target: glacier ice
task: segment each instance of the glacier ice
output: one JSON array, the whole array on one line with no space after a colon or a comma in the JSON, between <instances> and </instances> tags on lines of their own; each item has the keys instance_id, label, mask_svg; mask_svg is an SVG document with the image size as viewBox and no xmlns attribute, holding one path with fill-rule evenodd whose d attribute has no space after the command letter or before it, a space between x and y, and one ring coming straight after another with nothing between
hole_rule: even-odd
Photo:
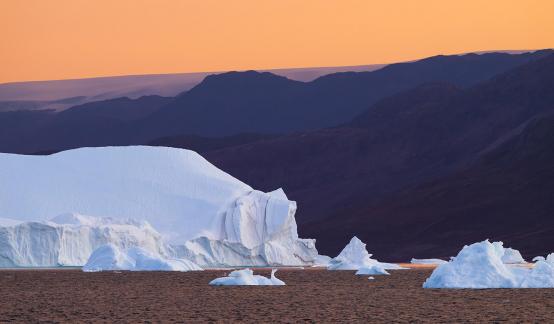
<instances>
[{"instance_id":1,"label":"glacier ice","mask_svg":"<svg viewBox=\"0 0 554 324\"><path fill-rule=\"evenodd\" d=\"M139 271L199 271L203 269L189 260L168 258L136 246L127 249L123 249L113 244L106 244L94 250L86 264L82 267L84 272L91 272L116 270Z\"/></svg>"},{"instance_id":2,"label":"glacier ice","mask_svg":"<svg viewBox=\"0 0 554 324\"><path fill-rule=\"evenodd\" d=\"M86 263L89 257L94 250L102 245L110 243L122 248L138 246L163 255L170 255L163 241L161 235L146 222L138 222L131 220L104 218L97 218L76 214L64 214L47 221L14 222L8 223L4 221L0 227L0 267L44 267L67 266L81 266Z\"/></svg>"},{"instance_id":3,"label":"glacier ice","mask_svg":"<svg viewBox=\"0 0 554 324\"><path fill-rule=\"evenodd\" d=\"M471 288L475 289L492 288L554 288L554 255L538 260L531 269L513 264L506 264L506 260L510 261L514 259L503 258L506 252L502 242L490 242L486 240L465 247L453 258L448 262L437 267L423 285L424 288Z\"/></svg>"},{"instance_id":4,"label":"glacier ice","mask_svg":"<svg viewBox=\"0 0 554 324\"><path fill-rule=\"evenodd\" d=\"M272 270L270 278L258 275L254 275L251 269L234 270L226 277L217 278L211 281L208 285L222 286L245 285L275 285L280 286L285 284L283 281L275 277L276 268Z\"/></svg>"},{"instance_id":5,"label":"glacier ice","mask_svg":"<svg viewBox=\"0 0 554 324\"><path fill-rule=\"evenodd\" d=\"M61 232L60 226L47 224L47 220L65 213L91 215L101 219L122 220L134 219L145 220L160 233L168 256L188 259L204 267L218 266L313 265L318 257L314 240L298 238L295 216L296 203L289 200L281 189L266 193L254 189L217 168L193 151L161 147L133 146L117 147L84 148L66 151L48 156L29 156L0 153L0 220L0 232L8 238L0 242L0 255L8 255L7 259L0 260L0 264L27 266L82 265L97 246L86 243L81 251L74 251L70 261L58 260L57 246L52 245L52 251L26 252L49 255L43 258L16 257L8 251L19 249L17 242L32 241L30 231L37 231L46 225L51 232ZM74 235L82 235L83 228L94 226L81 224L78 230L65 238L72 237L71 242L81 242ZM22 224L14 230L14 221ZM64 231L68 233L70 227L64 224ZM144 247L150 251L158 252L149 247Z\"/></svg>"},{"instance_id":6,"label":"glacier ice","mask_svg":"<svg viewBox=\"0 0 554 324\"><path fill-rule=\"evenodd\" d=\"M369 268L376 266L386 270L397 269L404 269L397 264L383 263L371 258L372 255L367 252L366 248L366 244L354 236L344 249L340 253L338 256L330 260L327 269L330 270L358 270L362 268Z\"/></svg>"}]
</instances>

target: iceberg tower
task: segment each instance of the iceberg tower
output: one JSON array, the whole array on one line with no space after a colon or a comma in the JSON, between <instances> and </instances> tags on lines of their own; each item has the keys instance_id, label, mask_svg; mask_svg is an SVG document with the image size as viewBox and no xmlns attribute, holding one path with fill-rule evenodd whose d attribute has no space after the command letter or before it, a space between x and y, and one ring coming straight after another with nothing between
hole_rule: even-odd
<instances>
[{"instance_id":1,"label":"iceberg tower","mask_svg":"<svg viewBox=\"0 0 554 324\"><path fill-rule=\"evenodd\" d=\"M370 273L372 267L377 267L383 270L390 270L403 269L398 264L383 263L371 258L372 254L368 253L366 246L361 240L354 236L337 257L330 260L327 269L330 270L361 270L360 274Z\"/></svg>"}]
</instances>

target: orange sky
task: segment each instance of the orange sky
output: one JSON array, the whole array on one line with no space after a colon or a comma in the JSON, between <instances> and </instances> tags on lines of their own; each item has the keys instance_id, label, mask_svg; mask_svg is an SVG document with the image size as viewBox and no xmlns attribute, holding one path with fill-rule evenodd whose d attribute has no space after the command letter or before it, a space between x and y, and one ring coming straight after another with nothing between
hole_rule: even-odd
<instances>
[{"instance_id":1,"label":"orange sky","mask_svg":"<svg viewBox=\"0 0 554 324\"><path fill-rule=\"evenodd\" d=\"M533 49L554 47L554 0L403 0L372 1L368 0L232 0L197 0L0 0L0 82L77 78L116 75L320 66L357 65L408 60L433 55L495 49Z\"/></svg>"}]
</instances>

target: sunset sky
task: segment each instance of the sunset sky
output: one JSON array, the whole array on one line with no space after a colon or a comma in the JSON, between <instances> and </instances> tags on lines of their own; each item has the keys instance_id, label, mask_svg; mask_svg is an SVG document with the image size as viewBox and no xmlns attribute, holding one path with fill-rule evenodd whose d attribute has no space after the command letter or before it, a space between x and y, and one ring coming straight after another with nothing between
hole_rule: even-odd
<instances>
[{"instance_id":1,"label":"sunset sky","mask_svg":"<svg viewBox=\"0 0 554 324\"><path fill-rule=\"evenodd\" d=\"M205 0L193 1L177 0L0 0L0 82L78 78L117 75L210 71L373 64L409 60L432 55L499 49L534 49L554 47L554 0L467 0L463 1L425 0L414 1L326 0L247 0L227 1Z\"/></svg>"}]
</instances>

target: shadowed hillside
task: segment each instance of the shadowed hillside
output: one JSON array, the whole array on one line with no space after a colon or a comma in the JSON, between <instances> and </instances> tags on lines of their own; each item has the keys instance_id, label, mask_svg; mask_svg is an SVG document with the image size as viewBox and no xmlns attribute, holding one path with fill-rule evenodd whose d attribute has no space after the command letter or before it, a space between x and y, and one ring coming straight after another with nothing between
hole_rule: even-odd
<instances>
[{"instance_id":1,"label":"shadowed hillside","mask_svg":"<svg viewBox=\"0 0 554 324\"><path fill-rule=\"evenodd\" d=\"M420 186L409 188L373 204L360 203L339 211L328 218L305 226L307 234L317 235L324 238L318 242L318 247L335 252L339 246L354 233L367 243L377 255L385 255L395 260L405 260L410 257L448 257L454 255L464 244L488 239L504 241L508 246L516 246L529 260L535 256L548 254L554 244L554 136L554 116L532 119L521 132L506 140L502 145L487 153L474 165L454 174Z\"/></svg>"}]
</instances>

